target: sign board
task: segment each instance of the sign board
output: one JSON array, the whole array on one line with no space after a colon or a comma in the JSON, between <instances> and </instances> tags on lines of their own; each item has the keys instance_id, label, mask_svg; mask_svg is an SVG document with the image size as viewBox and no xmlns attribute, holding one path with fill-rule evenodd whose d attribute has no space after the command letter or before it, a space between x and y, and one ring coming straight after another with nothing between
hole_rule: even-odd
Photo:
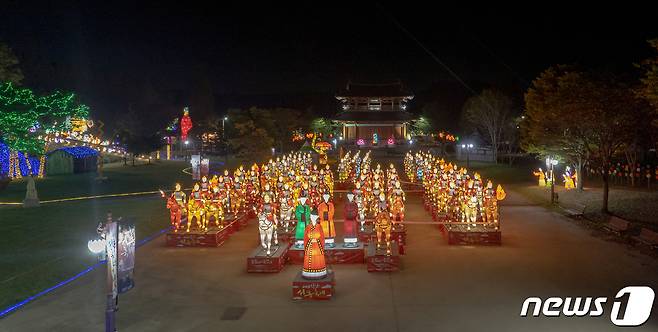
<instances>
[{"instance_id":1,"label":"sign board","mask_svg":"<svg viewBox=\"0 0 658 332\"><path fill-rule=\"evenodd\" d=\"M106 225L107 228L105 234L107 261L111 276L112 290L113 298L116 298L118 293L117 278L117 246L118 238L117 222L111 222Z\"/></svg>"},{"instance_id":2,"label":"sign board","mask_svg":"<svg viewBox=\"0 0 658 332\"><path fill-rule=\"evenodd\" d=\"M201 156L199 155L192 155L191 158L191 162L192 170L193 180L200 180L201 176L200 174L201 160Z\"/></svg>"},{"instance_id":3,"label":"sign board","mask_svg":"<svg viewBox=\"0 0 658 332\"><path fill-rule=\"evenodd\" d=\"M119 225L118 248L118 273L117 277L118 281L118 293L125 293L134 287L134 281L133 274L135 263L135 246L136 240L134 223L130 221L122 221Z\"/></svg>"},{"instance_id":4,"label":"sign board","mask_svg":"<svg viewBox=\"0 0 658 332\"><path fill-rule=\"evenodd\" d=\"M207 176L209 173L209 159L207 158L205 158L201 160L201 171L200 169L201 176Z\"/></svg>"}]
</instances>

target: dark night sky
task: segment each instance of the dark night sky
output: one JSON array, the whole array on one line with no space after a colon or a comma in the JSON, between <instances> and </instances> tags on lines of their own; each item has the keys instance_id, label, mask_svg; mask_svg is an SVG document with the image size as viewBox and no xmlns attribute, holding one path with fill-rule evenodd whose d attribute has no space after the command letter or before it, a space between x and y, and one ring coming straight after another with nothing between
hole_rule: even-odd
<instances>
[{"instance_id":1,"label":"dark night sky","mask_svg":"<svg viewBox=\"0 0 658 332\"><path fill-rule=\"evenodd\" d=\"M465 81L522 89L542 70L553 64L577 62L589 66L606 66L617 70L634 71L632 64L652 54L645 40L658 37L658 28L652 10L638 6L625 10L616 7L576 9L551 3L545 8L528 9L520 12L507 8L487 9L451 8L398 2L379 6L373 1L357 5L338 2L292 4L244 2L241 6L196 7L183 1L171 6L118 5L108 2L67 7L62 1L47 5L16 1L0 8L0 39L10 45L18 56L26 78L24 84L42 90L67 89L76 90L87 104L104 112L128 101L147 80L159 91L192 91L201 77L208 81L218 95L324 93L330 96L349 79L372 81L400 78L415 91L421 91L438 81L458 83L392 21L393 16Z\"/></svg>"}]
</instances>

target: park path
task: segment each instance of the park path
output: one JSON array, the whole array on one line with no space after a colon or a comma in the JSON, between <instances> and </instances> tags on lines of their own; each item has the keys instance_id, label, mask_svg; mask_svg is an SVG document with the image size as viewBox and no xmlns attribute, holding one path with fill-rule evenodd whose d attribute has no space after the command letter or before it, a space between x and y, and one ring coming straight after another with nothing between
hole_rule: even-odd
<instances>
[{"instance_id":1,"label":"park path","mask_svg":"<svg viewBox=\"0 0 658 332\"><path fill-rule=\"evenodd\" d=\"M366 272L365 265L334 265L337 281L335 298L328 302L298 303L291 300L291 282L299 267L290 264L279 274L246 274L246 257L256 246L256 227L253 223L246 229L237 233L221 248L164 248L164 239L160 237L137 251L136 288L120 298L117 324L120 331L312 331L599 331L615 330L609 319L611 301L607 304L605 316L597 318L520 318L519 313L523 300L530 296L614 296L618 290L627 285L647 285L658 291L658 262L614 242L597 237L560 215L535 205L511 190L501 209L503 245L499 247L449 246L434 224L408 225L408 243L403 261L403 270L397 273L374 274ZM104 271L101 269L40 299L0 321L0 331L102 331L104 315ZM422 206L419 193L408 196L407 211L409 220L430 220ZM655 331L658 327L658 308L649 321L637 331ZM339 193L337 201L345 199Z\"/></svg>"}]
</instances>

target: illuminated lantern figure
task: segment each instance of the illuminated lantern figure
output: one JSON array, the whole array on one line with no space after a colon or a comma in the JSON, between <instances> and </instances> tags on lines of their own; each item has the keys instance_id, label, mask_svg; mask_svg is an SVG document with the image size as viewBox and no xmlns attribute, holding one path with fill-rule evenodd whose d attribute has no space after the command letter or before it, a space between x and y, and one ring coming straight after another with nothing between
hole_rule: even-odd
<instances>
[{"instance_id":1,"label":"illuminated lantern figure","mask_svg":"<svg viewBox=\"0 0 658 332\"><path fill-rule=\"evenodd\" d=\"M352 248L357 247L356 220L358 213L358 205L354 200L355 194L347 192L347 201L344 206L344 217L343 230L344 242L343 246L347 248Z\"/></svg>"},{"instance_id":2,"label":"illuminated lantern figure","mask_svg":"<svg viewBox=\"0 0 658 332\"><path fill-rule=\"evenodd\" d=\"M334 182L333 175L328 164L326 166L324 174L324 183L328 190L331 195L333 195L334 186Z\"/></svg>"},{"instance_id":3,"label":"illuminated lantern figure","mask_svg":"<svg viewBox=\"0 0 658 332\"><path fill-rule=\"evenodd\" d=\"M335 227L334 222L334 210L335 208L333 202L330 202L330 194L325 194L321 196L323 200L318 206L318 213L325 238L325 242L327 246L332 248L335 247L334 239L336 235Z\"/></svg>"},{"instance_id":4,"label":"illuminated lantern figure","mask_svg":"<svg viewBox=\"0 0 658 332\"><path fill-rule=\"evenodd\" d=\"M292 194L290 191L289 184L285 183L282 193L279 196L279 202L280 220L285 226L285 231L288 232L290 222L292 218L293 206L293 199Z\"/></svg>"},{"instance_id":5,"label":"illuminated lantern figure","mask_svg":"<svg viewBox=\"0 0 658 332\"><path fill-rule=\"evenodd\" d=\"M539 168L538 171L533 172L533 175L538 177L538 186L543 187L547 186L546 185L546 181L545 174L541 168Z\"/></svg>"},{"instance_id":6,"label":"illuminated lantern figure","mask_svg":"<svg viewBox=\"0 0 658 332\"><path fill-rule=\"evenodd\" d=\"M568 166L567 166L563 175L563 179L564 185L566 190L570 190L575 188L575 185L574 180L572 176L570 167Z\"/></svg>"},{"instance_id":7,"label":"illuminated lantern figure","mask_svg":"<svg viewBox=\"0 0 658 332\"><path fill-rule=\"evenodd\" d=\"M324 249L324 236L322 227L317 223L318 216L314 214L310 216L310 223L305 229L303 240L304 252L304 256L302 273L302 277L308 279L320 279L326 277L327 271Z\"/></svg>"},{"instance_id":8,"label":"illuminated lantern figure","mask_svg":"<svg viewBox=\"0 0 658 332\"><path fill-rule=\"evenodd\" d=\"M212 192L209 197L211 197L207 201L208 205L207 206L207 210L209 215L208 218L208 224L210 221L210 217L214 217L215 225L220 229L224 227L224 224L223 199L222 195L218 186L212 186Z\"/></svg>"},{"instance_id":9,"label":"illuminated lantern figure","mask_svg":"<svg viewBox=\"0 0 658 332\"><path fill-rule=\"evenodd\" d=\"M378 181L374 181L373 183L374 183L373 187L369 194L371 202L369 206L370 206L370 212L371 212L373 216L377 214L378 210L377 202L376 201L383 192L380 187L380 185Z\"/></svg>"},{"instance_id":10,"label":"illuminated lantern figure","mask_svg":"<svg viewBox=\"0 0 658 332\"><path fill-rule=\"evenodd\" d=\"M174 228L174 232L177 232L180 227L181 221L181 217L185 210L186 197L185 193L181 189L181 185L177 183L174 190L167 200L167 207L170 211L170 222ZM164 192L162 192L162 196L164 197Z\"/></svg>"},{"instance_id":11,"label":"illuminated lantern figure","mask_svg":"<svg viewBox=\"0 0 658 332\"><path fill-rule=\"evenodd\" d=\"M236 216L239 212L243 211L244 193L242 185L239 178L235 178L233 185L233 190L230 190L230 209Z\"/></svg>"},{"instance_id":12,"label":"illuminated lantern figure","mask_svg":"<svg viewBox=\"0 0 658 332\"><path fill-rule=\"evenodd\" d=\"M180 121L181 127L181 138L183 142L187 140L187 137L189 132L192 128L193 126L191 118L189 114L189 108L185 106L184 110L184 114Z\"/></svg>"},{"instance_id":13,"label":"illuminated lantern figure","mask_svg":"<svg viewBox=\"0 0 658 332\"><path fill-rule=\"evenodd\" d=\"M399 180L395 185L390 195L391 205L391 212L394 223L402 223L404 219L404 202L406 199L404 191L401 188Z\"/></svg>"},{"instance_id":14,"label":"illuminated lantern figure","mask_svg":"<svg viewBox=\"0 0 658 332\"><path fill-rule=\"evenodd\" d=\"M205 217L204 198L200 191L200 184L196 183L190 195L188 203L187 233L190 229L192 220L195 217L198 230L204 230L205 226Z\"/></svg>"},{"instance_id":15,"label":"illuminated lantern figure","mask_svg":"<svg viewBox=\"0 0 658 332\"><path fill-rule=\"evenodd\" d=\"M484 192L484 210L482 213L484 214L484 218L487 222L494 223L498 223L498 215L497 198L494 191L492 182L488 180L486 188ZM496 230L498 227L496 224Z\"/></svg>"},{"instance_id":16,"label":"illuminated lantern figure","mask_svg":"<svg viewBox=\"0 0 658 332\"><path fill-rule=\"evenodd\" d=\"M496 196L497 200L504 200L506 197L506 193L500 184L497 187L496 192Z\"/></svg>"},{"instance_id":17,"label":"illuminated lantern figure","mask_svg":"<svg viewBox=\"0 0 658 332\"><path fill-rule=\"evenodd\" d=\"M353 191L355 198L355 203L357 204L358 214L358 219L360 223L360 227L361 231L364 231L366 212L366 203L364 195L359 182L357 182Z\"/></svg>"},{"instance_id":18,"label":"illuminated lantern figure","mask_svg":"<svg viewBox=\"0 0 658 332\"><path fill-rule=\"evenodd\" d=\"M201 191L202 195L207 196L210 192L210 188L207 176L203 175L201 179Z\"/></svg>"},{"instance_id":19,"label":"illuminated lantern figure","mask_svg":"<svg viewBox=\"0 0 658 332\"><path fill-rule=\"evenodd\" d=\"M388 205L386 201L385 194L381 193L379 197L379 201L377 202L378 212L375 219L375 228L377 239L377 249L383 247L383 242L386 241L386 251L387 255L391 255L391 240L390 242L392 224L390 218L390 214L388 210Z\"/></svg>"},{"instance_id":20,"label":"illuminated lantern figure","mask_svg":"<svg viewBox=\"0 0 658 332\"><path fill-rule=\"evenodd\" d=\"M295 247L299 249L303 248L304 242L304 237L305 231L307 224L310 220L310 206L306 205L307 199L306 197L299 197L299 203L295 210L295 214L297 221L295 236L296 244L295 242Z\"/></svg>"},{"instance_id":21,"label":"illuminated lantern figure","mask_svg":"<svg viewBox=\"0 0 658 332\"><path fill-rule=\"evenodd\" d=\"M271 255L271 245L273 240L276 246L278 242L276 231L277 226L276 207L272 204L270 195L265 195L263 203L259 208L257 214L259 225L259 229L261 244L264 250L266 250L266 255Z\"/></svg>"}]
</instances>

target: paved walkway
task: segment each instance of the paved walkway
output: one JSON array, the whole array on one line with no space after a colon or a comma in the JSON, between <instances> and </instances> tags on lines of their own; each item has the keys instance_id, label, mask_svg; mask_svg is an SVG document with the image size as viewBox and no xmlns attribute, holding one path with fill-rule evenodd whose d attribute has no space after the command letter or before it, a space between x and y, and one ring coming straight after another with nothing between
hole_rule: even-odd
<instances>
[{"instance_id":1,"label":"paved walkway","mask_svg":"<svg viewBox=\"0 0 658 332\"><path fill-rule=\"evenodd\" d=\"M532 204L513 192L509 192L502 211L503 246L499 247L448 246L435 225L408 225L408 242L401 272L388 274L367 273L365 265L334 265L337 282L335 298L328 302L300 303L291 301L291 282L300 267L289 265L279 274L246 274L246 257L256 246L256 226L252 223L247 229L237 233L222 247L209 249L180 249L164 247L164 238L159 238L137 251L136 289L121 297L117 317L120 331L425 331L600 331L615 330L609 319L611 301L607 302L605 315L597 318L520 318L519 314L522 302L527 296L605 296L612 298L620 288L629 285L648 285L658 292L658 262L616 243L596 237L563 217ZM105 271L99 270L30 304L23 309L0 321L0 331L103 331ZM409 196L407 212L409 220L427 220L428 216L421 206L419 194ZM654 308L650 322L635 330L658 330L658 309Z\"/></svg>"}]
</instances>

